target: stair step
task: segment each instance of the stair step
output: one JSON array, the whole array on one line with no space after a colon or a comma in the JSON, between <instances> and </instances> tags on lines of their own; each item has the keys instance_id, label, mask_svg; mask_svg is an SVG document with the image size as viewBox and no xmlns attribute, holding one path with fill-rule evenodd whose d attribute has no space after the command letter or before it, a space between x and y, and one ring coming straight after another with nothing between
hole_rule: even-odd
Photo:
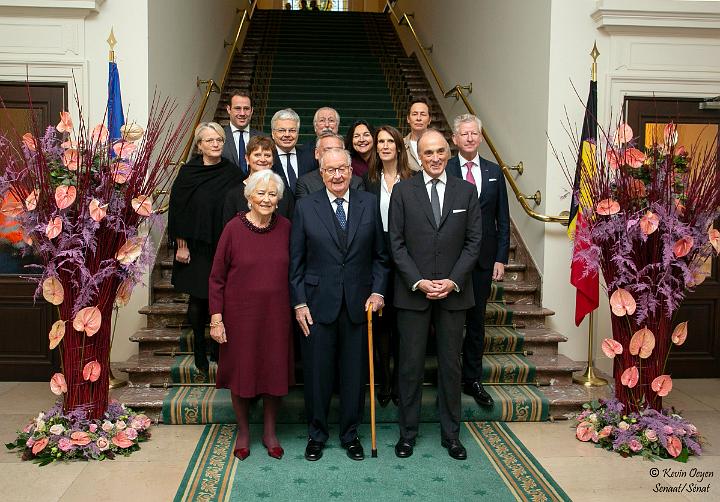
<instances>
[{"instance_id":1,"label":"stair step","mask_svg":"<svg viewBox=\"0 0 720 502\"><path fill-rule=\"evenodd\" d=\"M156 301L155 303L142 307L138 312L147 316L147 327L154 328L164 327L170 325L177 325L184 324L187 316L187 304L176 302L164 302Z\"/></svg>"},{"instance_id":2,"label":"stair step","mask_svg":"<svg viewBox=\"0 0 720 502\"><path fill-rule=\"evenodd\" d=\"M536 296L538 293L538 288L537 284L527 282L515 281L504 281L498 284L501 284L504 290L504 298L508 304L524 304L529 305L534 304Z\"/></svg>"},{"instance_id":3,"label":"stair step","mask_svg":"<svg viewBox=\"0 0 720 502\"><path fill-rule=\"evenodd\" d=\"M513 321L524 328L539 328L544 327L545 319L548 316L554 315L555 312L542 306L519 304L508 304L507 307L513 314Z\"/></svg>"}]
</instances>

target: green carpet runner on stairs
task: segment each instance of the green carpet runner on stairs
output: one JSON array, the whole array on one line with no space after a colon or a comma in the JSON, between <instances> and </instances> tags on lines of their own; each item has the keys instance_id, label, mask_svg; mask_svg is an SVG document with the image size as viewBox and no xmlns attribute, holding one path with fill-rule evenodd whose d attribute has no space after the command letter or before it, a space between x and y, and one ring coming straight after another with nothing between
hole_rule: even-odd
<instances>
[{"instance_id":1,"label":"green carpet runner on stairs","mask_svg":"<svg viewBox=\"0 0 720 502\"><path fill-rule=\"evenodd\" d=\"M491 408L479 407L472 398L462 395L462 419L469 421L545 421L549 414L549 401L533 384L536 380L535 364L519 353L523 350L523 335L509 326L488 326L486 330L485 351L496 353L486 355L483 359L483 381L510 385L485 385L486 389L494 399L496 405ZM229 390L205 386L173 387L163 403L163 422L169 424L235 423ZM278 419L278 423L305 423L302 387L296 386L284 399ZM171 378L174 383L203 383L208 381L194 366L192 355L177 356L171 369ZM421 422L434 422L438 420L436 406L437 388L427 383L424 387ZM491 325L509 324L512 320L512 313L501 303L488 304L486 324ZM397 408L391 403L385 408L376 407L376 418L379 424L397 422ZM262 406L260 400L251 410L251 422L256 423L262 422ZM192 334L188 330L181 339L181 351L192 351ZM429 357L425 373L433 380L436 362L434 357ZM330 422L337 422L338 401L336 395L331 406ZM210 366L209 381L214 382L216 366L213 362ZM502 288L494 288L495 299L502 300ZM366 421L369 421L369 402L366 402Z\"/></svg>"}]
</instances>

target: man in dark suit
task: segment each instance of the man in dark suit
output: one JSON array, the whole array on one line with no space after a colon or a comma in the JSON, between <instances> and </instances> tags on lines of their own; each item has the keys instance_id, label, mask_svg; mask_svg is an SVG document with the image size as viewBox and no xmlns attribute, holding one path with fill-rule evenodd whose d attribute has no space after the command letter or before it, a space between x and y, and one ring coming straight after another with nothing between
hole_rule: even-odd
<instances>
[{"instance_id":1,"label":"man in dark suit","mask_svg":"<svg viewBox=\"0 0 720 502\"><path fill-rule=\"evenodd\" d=\"M442 444L452 458L463 460L468 454L459 439L461 396L461 372L460 361L464 323L467 310L474 305L471 273L477 261L481 240L481 216L475 188L465 181L447 175L445 169L449 156L449 145L441 133L430 128L420 138L418 144L423 172L396 185L391 195L389 215L389 234L392 256L396 266L394 294L399 338L399 411L400 437L395 447L396 456L403 458L411 456L418 433L427 338L430 324L434 324L437 340L438 378L438 399Z\"/></svg>"},{"instance_id":2,"label":"man in dark suit","mask_svg":"<svg viewBox=\"0 0 720 502\"><path fill-rule=\"evenodd\" d=\"M504 266L508 260L510 233L509 210L506 186L502 171L498 165L479 156L478 150L482 141L481 122L475 115L465 114L455 118L453 128L453 142L459 149L459 155L449 160L447 168L448 174L463 179L476 186L482 217L482 241L478 263L472 273L475 306L467 312L466 335L463 345L463 359L462 376L464 392L474 398L479 405L490 406L494 404L492 397L486 392L481 383L485 332L485 313L492 280L501 281L504 276Z\"/></svg>"},{"instance_id":3,"label":"man in dark suit","mask_svg":"<svg viewBox=\"0 0 720 502\"><path fill-rule=\"evenodd\" d=\"M222 156L241 168L246 176L248 172L246 157L247 144L251 136L256 136L262 134L260 131L250 128L250 123L253 112L250 96L244 91L236 90L231 90L229 102L226 108L230 121L224 128L226 140L223 147Z\"/></svg>"},{"instance_id":4,"label":"man in dark suit","mask_svg":"<svg viewBox=\"0 0 720 502\"><path fill-rule=\"evenodd\" d=\"M324 180L318 168L304 175L299 178L296 185L295 196L298 199L325 188ZM331 149L344 149L344 141L342 137L330 131L326 131L321 133L316 142L314 153L317 163L323 153ZM353 174L350 183L350 189L364 190L364 186L362 178Z\"/></svg>"},{"instance_id":5,"label":"man in dark suit","mask_svg":"<svg viewBox=\"0 0 720 502\"><path fill-rule=\"evenodd\" d=\"M339 368L340 396L340 440L349 458L361 461L364 457L363 448L357 436L357 429L363 415L366 342L365 325L367 308L378 311L382 307L388 272L388 256L385 249L381 219L374 195L348 188L351 171L349 152L333 148L321 156L321 169L326 189L311 194L298 201L294 214L290 243L290 272L291 296L297 320L305 336L302 343L305 399L309 438L304 457L311 461L320 459L329 436L327 418L333 387L336 362Z\"/></svg>"},{"instance_id":6,"label":"man in dark suit","mask_svg":"<svg viewBox=\"0 0 720 502\"><path fill-rule=\"evenodd\" d=\"M274 114L271 120L272 135L276 148L273 154L274 160L272 169L283 179L285 186L285 192L286 196L294 198L297 181L300 177L314 169L314 158L312 152L296 148L300 129L300 118L294 110L289 108L280 110Z\"/></svg>"}]
</instances>

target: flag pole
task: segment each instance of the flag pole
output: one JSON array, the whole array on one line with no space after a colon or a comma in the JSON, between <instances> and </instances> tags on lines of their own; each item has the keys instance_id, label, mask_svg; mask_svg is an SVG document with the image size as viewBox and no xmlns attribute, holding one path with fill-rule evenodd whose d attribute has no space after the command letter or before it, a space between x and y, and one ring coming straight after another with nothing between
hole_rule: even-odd
<instances>
[{"instance_id":1,"label":"flag pole","mask_svg":"<svg viewBox=\"0 0 720 502\"><path fill-rule=\"evenodd\" d=\"M110 389L120 388L128 384L128 381L114 376L110 362L110 350L108 356L109 378L109 385ZM115 63L115 57L114 46L118 43L115 37L113 28L112 27L107 42L110 48L109 53L109 63ZM115 313L115 319L111 336L110 347L111 349L119 311L116 305L114 309Z\"/></svg>"},{"instance_id":2,"label":"flag pole","mask_svg":"<svg viewBox=\"0 0 720 502\"><path fill-rule=\"evenodd\" d=\"M573 377L574 382L588 387L603 386L608 384L607 380L601 377L595 375L593 363L594 357L594 310L589 313L588 342L588 361L586 369L582 375ZM591 70L591 81L597 82L597 59L600 54L595 43L590 54L593 59Z\"/></svg>"}]
</instances>

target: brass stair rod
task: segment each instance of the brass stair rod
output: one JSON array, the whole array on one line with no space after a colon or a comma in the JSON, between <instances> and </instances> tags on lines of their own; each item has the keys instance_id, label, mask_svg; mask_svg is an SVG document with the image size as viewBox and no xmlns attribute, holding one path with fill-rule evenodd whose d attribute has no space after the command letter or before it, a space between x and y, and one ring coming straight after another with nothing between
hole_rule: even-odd
<instances>
[{"instance_id":1,"label":"brass stair rod","mask_svg":"<svg viewBox=\"0 0 720 502\"><path fill-rule=\"evenodd\" d=\"M530 382L491 382L483 381L482 384L484 386L518 386L522 385L533 386L540 386L540 383L538 381Z\"/></svg>"},{"instance_id":2,"label":"brass stair rod","mask_svg":"<svg viewBox=\"0 0 720 502\"><path fill-rule=\"evenodd\" d=\"M534 351L530 351L526 350L524 351L510 351L506 352L488 351L483 352L484 355L507 355L505 354L518 355L528 356L534 354Z\"/></svg>"}]
</instances>

